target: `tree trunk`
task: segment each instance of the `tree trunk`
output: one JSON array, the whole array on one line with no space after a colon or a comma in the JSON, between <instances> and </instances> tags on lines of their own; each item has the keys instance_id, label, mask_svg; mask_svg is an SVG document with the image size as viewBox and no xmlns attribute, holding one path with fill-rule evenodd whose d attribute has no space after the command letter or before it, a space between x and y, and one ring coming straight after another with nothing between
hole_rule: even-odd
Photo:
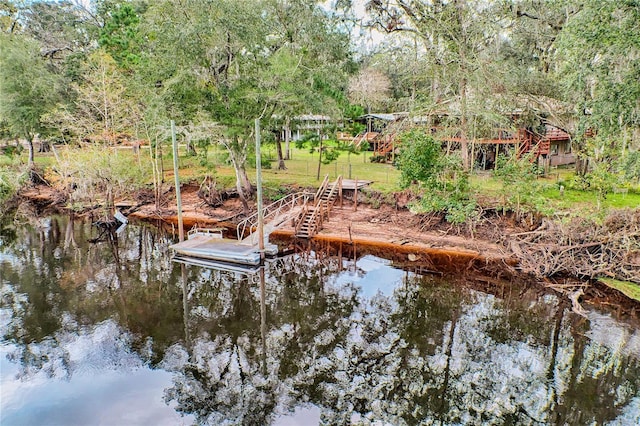
<instances>
[{"instance_id":1,"label":"tree trunk","mask_svg":"<svg viewBox=\"0 0 640 426\"><path fill-rule=\"evenodd\" d=\"M248 199L253 193L253 188L247 174L245 166L247 148L245 143L240 143L236 135L231 143L224 143L229 153L234 169L236 176L236 186L238 193L243 205L243 209L246 215L249 212Z\"/></svg>"},{"instance_id":2,"label":"tree trunk","mask_svg":"<svg viewBox=\"0 0 640 426\"><path fill-rule=\"evenodd\" d=\"M285 148L284 159L286 160L290 160L290 146L291 138L290 119L288 118L287 117L286 122L284 127L285 139Z\"/></svg>"},{"instance_id":3,"label":"tree trunk","mask_svg":"<svg viewBox=\"0 0 640 426\"><path fill-rule=\"evenodd\" d=\"M279 131L276 137L276 142L278 161L278 170L286 170L286 166L284 160L282 149L282 143L280 134Z\"/></svg>"},{"instance_id":4,"label":"tree trunk","mask_svg":"<svg viewBox=\"0 0 640 426\"><path fill-rule=\"evenodd\" d=\"M240 171L242 183L245 193L249 197L253 195L254 191L254 189L251 183L246 170L244 163L243 162L240 166Z\"/></svg>"},{"instance_id":5,"label":"tree trunk","mask_svg":"<svg viewBox=\"0 0 640 426\"><path fill-rule=\"evenodd\" d=\"M51 144L47 141L41 141L39 150L37 151L41 153L50 152L51 150Z\"/></svg>"},{"instance_id":6,"label":"tree trunk","mask_svg":"<svg viewBox=\"0 0 640 426\"><path fill-rule=\"evenodd\" d=\"M236 176L236 187L238 194L243 206L243 211L245 215L249 214L249 207L247 199L247 195L245 192L245 188L243 184L243 180L246 175L246 170L241 170L239 166L236 162L232 154L231 158Z\"/></svg>"},{"instance_id":7,"label":"tree trunk","mask_svg":"<svg viewBox=\"0 0 640 426\"><path fill-rule=\"evenodd\" d=\"M464 170L468 171L470 167L469 157L467 135L468 137L467 126L467 106L466 85L467 83L466 78L462 78L461 83L461 123L461 154Z\"/></svg>"},{"instance_id":8,"label":"tree trunk","mask_svg":"<svg viewBox=\"0 0 640 426\"><path fill-rule=\"evenodd\" d=\"M467 88L468 82L467 78L466 49L467 38L464 29L463 14L462 10L464 6L464 2L456 1L457 19L458 26L462 32L461 36L459 49L460 77L461 77L460 82L461 124L461 153L464 171L468 171L470 166L467 137L468 137L467 120Z\"/></svg>"},{"instance_id":9,"label":"tree trunk","mask_svg":"<svg viewBox=\"0 0 640 426\"><path fill-rule=\"evenodd\" d=\"M27 139L28 147L28 165L31 169L34 165L34 150L33 137L29 134L26 139Z\"/></svg>"}]
</instances>

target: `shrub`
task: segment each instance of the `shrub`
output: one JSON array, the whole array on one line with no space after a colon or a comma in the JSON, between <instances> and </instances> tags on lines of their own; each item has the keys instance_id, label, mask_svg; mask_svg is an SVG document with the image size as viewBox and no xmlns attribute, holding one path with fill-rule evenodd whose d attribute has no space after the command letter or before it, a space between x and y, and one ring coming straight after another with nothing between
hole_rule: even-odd
<instances>
[{"instance_id":1,"label":"shrub","mask_svg":"<svg viewBox=\"0 0 640 426\"><path fill-rule=\"evenodd\" d=\"M98 199L104 199L110 204L117 198L145 186L151 174L151 165L147 163L138 163L135 157L128 152L120 152L116 149L109 149L101 147L94 148L70 149L62 152L56 169L62 180L69 188L75 188L70 195L70 202L85 201L94 201Z\"/></svg>"}]
</instances>

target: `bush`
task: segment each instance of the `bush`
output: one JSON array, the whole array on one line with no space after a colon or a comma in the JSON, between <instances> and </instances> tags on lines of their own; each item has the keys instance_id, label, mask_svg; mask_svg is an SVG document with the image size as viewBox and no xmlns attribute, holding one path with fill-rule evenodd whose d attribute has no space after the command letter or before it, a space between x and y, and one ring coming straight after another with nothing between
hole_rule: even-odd
<instances>
[{"instance_id":1,"label":"bush","mask_svg":"<svg viewBox=\"0 0 640 426\"><path fill-rule=\"evenodd\" d=\"M461 158L456 154L445 155L442 151L441 144L430 136L422 132L415 130L402 135L402 149L397 159L397 165L401 172L401 180L400 185L405 188L416 183L425 190L420 200L410 206L413 212L428 213L439 212L444 213L447 221L456 224L472 221L477 215L477 206L475 201L472 197L468 173L463 168Z\"/></svg>"},{"instance_id":2,"label":"bush","mask_svg":"<svg viewBox=\"0 0 640 426\"><path fill-rule=\"evenodd\" d=\"M515 211L518 216L523 213L532 212L540 212L546 203L542 196L542 188L537 179L538 175L538 167L530 161L529 157L517 158L516 156L506 157L501 154L498 158L498 164L493 173L502 183L501 195L502 197L502 208Z\"/></svg>"},{"instance_id":3,"label":"bush","mask_svg":"<svg viewBox=\"0 0 640 426\"><path fill-rule=\"evenodd\" d=\"M15 196L22 185L28 180L29 174L27 169L15 167L4 167L0 169L0 206L6 206L6 201ZM1 210L0 214L3 213Z\"/></svg>"},{"instance_id":4,"label":"bush","mask_svg":"<svg viewBox=\"0 0 640 426\"><path fill-rule=\"evenodd\" d=\"M56 170L61 178L61 182L69 188L75 188L70 195L70 202L87 201L95 202L96 199L104 199L109 203L115 199L145 186L151 175L151 163L138 163L136 158L128 152L120 152L116 149L110 149L102 147L94 148L70 149L62 152Z\"/></svg>"}]
</instances>

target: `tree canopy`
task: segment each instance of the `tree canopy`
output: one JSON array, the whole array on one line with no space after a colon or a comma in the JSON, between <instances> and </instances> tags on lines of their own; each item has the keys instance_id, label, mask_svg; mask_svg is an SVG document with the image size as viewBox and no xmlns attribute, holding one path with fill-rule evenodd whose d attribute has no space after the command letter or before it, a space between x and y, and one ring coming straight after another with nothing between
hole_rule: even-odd
<instances>
[{"instance_id":1,"label":"tree canopy","mask_svg":"<svg viewBox=\"0 0 640 426\"><path fill-rule=\"evenodd\" d=\"M469 170L473 155L466 141L489 134L493 128L514 126L511 116L517 110L522 120L552 121L572 136L578 154L586 161L605 162L640 149L640 70L638 66L640 9L636 1L592 0L510 0L483 2L464 0L371 0L364 3L342 0L330 3L313 0L185 0L181 1L97 0L89 2L9 1L0 2L0 43L3 50L0 93L2 126L5 135L31 140L37 134L46 137L52 132L71 140L114 142L110 132L138 138L140 126L160 128L173 119L179 126L200 126L210 132L209 140L225 145L236 168L238 185L247 196L252 191L245 170L255 117L264 120L264 129L279 129L301 114L321 114L339 120L361 110L405 111L414 116L439 116L449 134L460 136L462 164ZM379 41L371 50L363 51L357 30ZM596 133L596 142L587 139Z\"/></svg>"}]
</instances>

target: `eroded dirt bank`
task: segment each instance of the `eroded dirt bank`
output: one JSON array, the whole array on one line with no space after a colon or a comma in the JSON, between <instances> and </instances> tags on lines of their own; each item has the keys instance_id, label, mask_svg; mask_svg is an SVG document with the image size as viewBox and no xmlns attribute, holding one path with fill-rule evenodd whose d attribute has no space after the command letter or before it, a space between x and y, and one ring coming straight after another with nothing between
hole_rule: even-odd
<instances>
[{"instance_id":1,"label":"eroded dirt bank","mask_svg":"<svg viewBox=\"0 0 640 426\"><path fill-rule=\"evenodd\" d=\"M598 282L587 283L571 278L541 280L518 272L518 259L504 242L504 236L529 231L526 227L517 224L508 217L500 216L488 217L470 233L466 228L456 228L443 222L439 218L414 215L405 208L394 208L385 204L376 209L362 203L356 206L348 199L334 207L329 220L324 222L322 231L310 243L327 247L340 247L341 256L357 256L361 250L394 261L394 266L425 273L470 274L482 285L496 285L496 277L528 282L541 287L552 287L555 291L564 292L569 300L573 300L575 311L580 312L579 301L618 306L621 315L638 319L640 315L640 304ZM210 207L199 197L195 186L184 186L182 194L183 216L184 225L188 229L194 226L224 226L232 236L235 231L235 223L242 215L242 206L237 198L228 199L218 207ZM177 229L177 215L172 194L168 193L164 205L158 210L148 194L138 194L127 200L118 200L116 204L130 218L163 223L168 228ZM53 188L39 185L22 192L21 197L34 205L39 213L64 210L65 197ZM293 238L293 229L290 224L271 234L272 240L278 240L285 245L306 244ZM95 206L88 206L85 214L98 216L102 210L97 201Z\"/></svg>"}]
</instances>

